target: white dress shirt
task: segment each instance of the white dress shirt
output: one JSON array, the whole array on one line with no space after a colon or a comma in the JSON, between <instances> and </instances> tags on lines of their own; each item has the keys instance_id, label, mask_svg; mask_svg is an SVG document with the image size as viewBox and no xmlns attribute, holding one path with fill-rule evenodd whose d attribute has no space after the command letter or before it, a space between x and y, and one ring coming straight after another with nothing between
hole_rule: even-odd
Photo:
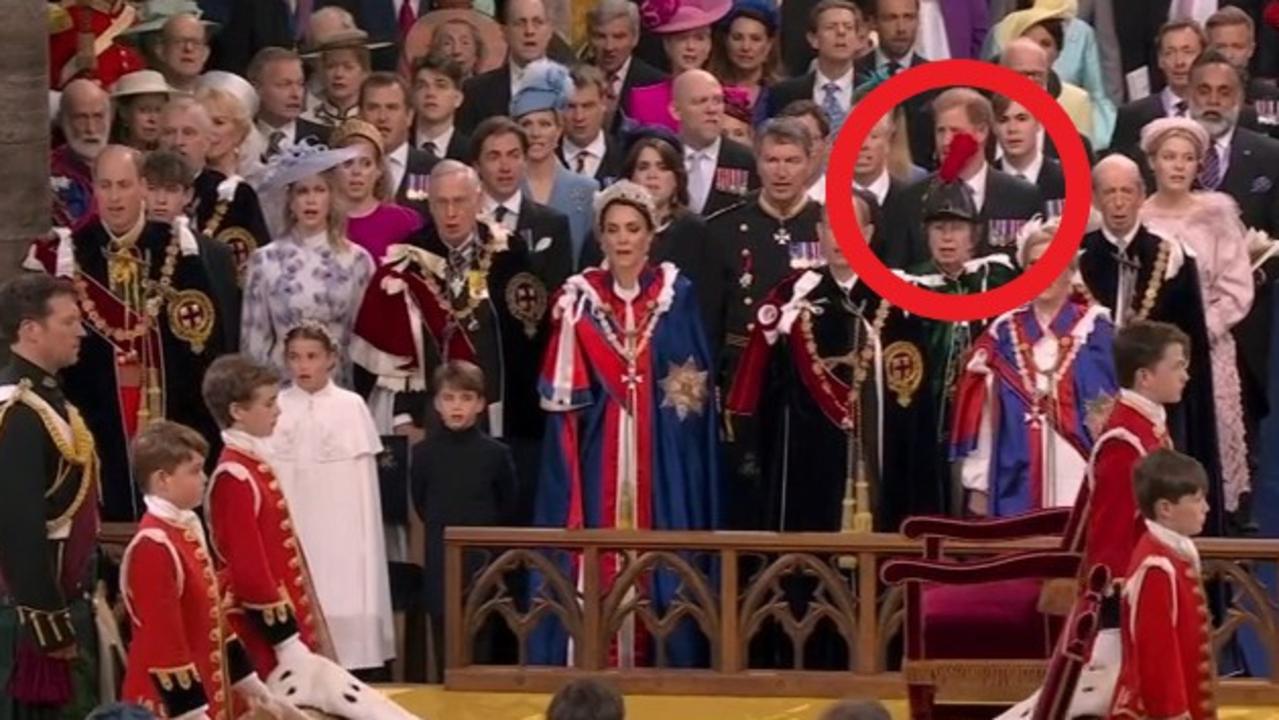
<instances>
[{"instance_id":1,"label":"white dress shirt","mask_svg":"<svg viewBox=\"0 0 1279 720\"><path fill-rule=\"evenodd\" d=\"M585 177L594 178L600 166L607 147L604 133L602 129L586 147L579 147L566 137L562 140L562 153L565 166L571 171L575 172L578 165L578 156L583 152L587 153L581 173Z\"/></svg>"},{"instance_id":2,"label":"white dress shirt","mask_svg":"<svg viewBox=\"0 0 1279 720\"><path fill-rule=\"evenodd\" d=\"M916 50L925 57L931 60L940 60L949 59L951 55L944 16L941 6L941 0L919 0L919 29L917 37Z\"/></svg>"},{"instance_id":3,"label":"white dress shirt","mask_svg":"<svg viewBox=\"0 0 1279 720\"><path fill-rule=\"evenodd\" d=\"M1218 155L1220 171L1220 177L1223 181L1228 171L1234 130L1232 129L1214 142Z\"/></svg>"},{"instance_id":4,"label":"white dress shirt","mask_svg":"<svg viewBox=\"0 0 1279 720\"><path fill-rule=\"evenodd\" d=\"M609 89L613 97L620 99L621 90L625 83L632 61L632 57L628 56L622 65L615 74L605 77L609 84Z\"/></svg>"},{"instance_id":5,"label":"white dress shirt","mask_svg":"<svg viewBox=\"0 0 1279 720\"><path fill-rule=\"evenodd\" d=\"M257 126L262 134L267 140L269 145L273 134L278 132L282 134L278 147L282 148L290 146L295 144L297 139L297 124L296 120L279 127L272 126L263 120L259 120Z\"/></svg>"},{"instance_id":6,"label":"white dress shirt","mask_svg":"<svg viewBox=\"0 0 1279 720\"><path fill-rule=\"evenodd\" d=\"M1001 163L1003 172L1024 179L1033 184L1036 184L1044 163L1044 155L1042 150L1036 150L1035 154L1030 163L1024 169L1019 169L1011 165L1005 155Z\"/></svg>"},{"instance_id":7,"label":"white dress shirt","mask_svg":"<svg viewBox=\"0 0 1279 720\"><path fill-rule=\"evenodd\" d=\"M1188 116L1189 112L1188 103L1187 101L1185 113L1179 113L1177 109L1177 104L1183 100L1173 92L1170 87L1166 86L1160 93L1160 99L1164 112L1164 117L1169 117Z\"/></svg>"},{"instance_id":8,"label":"white dress shirt","mask_svg":"<svg viewBox=\"0 0 1279 720\"><path fill-rule=\"evenodd\" d=\"M435 153L437 158L444 158L447 153L449 145L455 133L455 127L450 125L448 129L434 137L426 137L420 133L416 133L415 144L417 148L425 150L425 146L427 142L432 142L435 146Z\"/></svg>"},{"instance_id":9,"label":"white dress shirt","mask_svg":"<svg viewBox=\"0 0 1279 720\"><path fill-rule=\"evenodd\" d=\"M482 211L489 218L496 220L496 211L499 206L504 207L506 211L501 224L509 232L514 232L518 223L519 211L522 201L522 191L517 189L511 196L500 202L485 192L483 196Z\"/></svg>"},{"instance_id":10,"label":"white dress shirt","mask_svg":"<svg viewBox=\"0 0 1279 720\"><path fill-rule=\"evenodd\" d=\"M850 66L847 72L839 78L828 78L818 69L814 69L815 80L813 94L813 100L820 106L824 108L826 93L825 86L833 81L838 87L836 94L840 107L847 112L851 106L852 96L854 85L854 69Z\"/></svg>"},{"instance_id":11,"label":"white dress shirt","mask_svg":"<svg viewBox=\"0 0 1279 720\"><path fill-rule=\"evenodd\" d=\"M685 163L689 178L688 185L690 200L690 209L696 213L702 213L713 185L714 176L718 161L718 156L722 143L722 138L716 138L711 144L699 151L685 145Z\"/></svg>"},{"instance_id":12,"label":"white dress shirt","mask_svg":"<svg viewBox=\"0 0 1279 720\"><path fill-rule=\"evenodd\" d=\"M886 167L885 167L877 178L868 185L863 186L854 182L855 187L869 192L873 194L882 209L888 192L891 186L891 177Z\"/></svg>"},{"instance_id":13,"label":"white dress shirt","mask_svg":"<svg viewBox=\"0 0 1279 720\"><path fill-rule=\"evenodd\" d=\"M893 62L897 62L900 67L899 71L909 69L912 65L917 54L914 50L909 51L904 57L896 61L893 60L883 53L882 49L877 47L875 51L875 65L876 69L886 68Z\"/></svg>"},{"instance_id":14,"label":"white dress shirt","mask_svg":"<svg viewBox=\"0 0 1279 720\"><path fill-rule=\"evenodd\" d=\"M386 170L391 181L390 186L392 193L398 193L406 173L409 147L406 141L394 150L389 152L386 157Z\"/></svg>"},{"instance_id":15,"label":"white dress shirt","mask_svg":"<svg viewBox=\"0 0 1279 720\"><path fill-rule=\"evenodd\" d=\"M1137 269L1123 262L1117 262L1117 271L1116 296L1113 316L1116 325L1122 327L1127 323L1132 302L1137 298L1133 298L1137 275ZM1117 252L1126 258L1124 254L1140 228L1139 222L1123 237L1116 236L1107 228L1103 225L1101 231L1104 238L1115 247Z\"/></svg>"}]
</instances>

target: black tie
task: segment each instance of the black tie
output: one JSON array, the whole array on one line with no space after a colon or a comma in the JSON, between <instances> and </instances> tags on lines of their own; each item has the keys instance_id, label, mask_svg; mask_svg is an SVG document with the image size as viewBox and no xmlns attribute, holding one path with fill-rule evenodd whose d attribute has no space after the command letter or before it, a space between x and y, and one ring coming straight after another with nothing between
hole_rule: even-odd
<instances>
[{"instance_id":1,"label":"black tie","mask_svg":"<svg viewBox=\"0 0 1279 720\"><path fill-rule=\"evenodd\" d=\"M428 141L423 144L421 149L425 152L434 157L438 157L438 149L436 143L433 141Z\"/></svg>"},{"instance_id":2,"label":"black tie","mask_svg":"<svg viewBox=\"0 0 1279 720\"><path fill-rule=\"evenodd\" d=\"M502 224L510 211L505 205L498 205L494 211L494 218L497 223Z\"/></svg>"},{"instance_id":3,"label":"black tie","mask_svg":"<svg viewBox=\"0 0 1279 720\"><path fill-rule=\"evenodd\" d=\"M901 64L896 61L890 61L887 66L888 68L890 77L900 72L902 68Z\"/></svg>"},{"instance_id":4,"label":"black tie","mask_svg":"<svg viewBox=\"0 0 1279 720\"><path fill-rule=\"evenodd\" d=\"M590 154L588 151L582 150L577 153L576 158L575 172L578 174L584 174L586 161Z\"/></svg>"}]
</instances>

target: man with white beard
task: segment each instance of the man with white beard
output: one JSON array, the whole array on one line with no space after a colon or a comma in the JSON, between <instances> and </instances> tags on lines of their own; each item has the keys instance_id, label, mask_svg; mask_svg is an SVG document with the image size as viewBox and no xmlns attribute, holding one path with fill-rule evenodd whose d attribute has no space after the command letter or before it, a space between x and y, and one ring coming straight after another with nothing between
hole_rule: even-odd
<instances>
[{"instance_id":1,"label":"man with white beard","mask_svg":"<svg viewBox=\"0 0 1279 720\"><path fill-rule=\"evenodd\" d=\"M76 79L67 84L61 97L57 121L66 141L52 152L50 164L50 179L53 196L53 225L59 227L77 228L83 220L93 213L93 185L91 168L98 155L108 143L113 115L109 95L94 82L86 79Z\"/></svg>"}]
</instances>

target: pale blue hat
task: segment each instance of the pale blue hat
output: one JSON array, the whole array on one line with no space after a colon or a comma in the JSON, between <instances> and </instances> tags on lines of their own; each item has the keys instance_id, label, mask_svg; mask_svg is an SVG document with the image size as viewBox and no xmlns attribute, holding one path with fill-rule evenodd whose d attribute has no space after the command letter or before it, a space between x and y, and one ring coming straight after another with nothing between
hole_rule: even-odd
<instances>
[{"instance_id":1,"label":"pale blue hat","mask_svg":"<svg viewBox=\"0 0 1279 720\"><path fill-rule=\"evenodd\" d=\"M510 114L513 119L534 112L548 110L562 110L568 103L572 89L572 83L569 71L565 66L550 60L540 59L530 63L526 66L510 105Z\"/></svg>"}]
</instances>

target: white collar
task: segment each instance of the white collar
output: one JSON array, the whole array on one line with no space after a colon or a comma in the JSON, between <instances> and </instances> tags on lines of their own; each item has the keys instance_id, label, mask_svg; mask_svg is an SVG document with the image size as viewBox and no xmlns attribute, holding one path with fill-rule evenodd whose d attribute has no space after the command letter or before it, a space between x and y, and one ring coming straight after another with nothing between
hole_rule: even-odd
<instances>
[{"instance_id":1,"label":"white collar","mask_svg":"<svg viewBox=\"0 0 1279 720\"><path fill-rule=\"evenodd\" d=\"M983 159L980 169L972 178L964 181L972 192L976 201L980 199L984 201L984 195L986 188L989 169L989 163ZM984 202L976 202L979 213L983 209Z\"/></svg>"},{"instance_id":2,"label":"white collar","mask_svg":"<svg viewBox=\"0 0 1279 720\"><path fill-rule=\"evenodd\" d=\"M1041 149L1037 148L1034 156L1031 162L1023 169L1017 169L1011 164L1005 155L1002 162L1004 172L1013 175L1023 175L1032 183L1037 183L1045 160L1045 156Z\"/></svg>"},{"instance_id":3,"label":"white collar","mask_svg":"<svg viewBox=\"0 0 1279 720\"><path fill-rule=\"evenodd\" d=\"M894 61L883 53L882 49L877 47L875 51L876 68L886 67L893 62L897 62L903 70L910 68L912 64L914 53L913 49L909 51L902 59Z\"/></svg>"},{"instance_id":4,"label":"white collar","mask_svg":"<svg viewBox=\"0 0 1279 720\"><path fill-rule=\"evenodd\" d=\"M162 520L185 527L192 530L200 530L199 535L204 536L198 515L191 509L181 509L168 500L152 494L146 494L143 499L148 512Z\"/></svg>"},{"instance_id":5,"label":"white collar","mask_svg":"<svg viewBox=\"0 0 1279 720\"><path fill-rule=\"evenodd\" d=\"M313 393L305 390L295 384L291 384L284 392L294 392L305 398L312 398L317 399L331 396L335 394L336 387L331 378L330 378L323 387Z\"/></svg>"},{"instance_id":6,"label":"white collar","mask_svg":"<svg viewBox=\"0 0 1279 720\"><path fill-rule=\"evenodd\" d=\"M271 134L277 131L283 133L284 138L291 141L296 135L297 121L298 120L294 119L283 125L277 127L271 125L264 120L259 120L258 127L264 136L269 139Z\"/></svg>"},{"instance_id":7,"label":"white collar","mask_svg":"<svg viewBox=\"0 0 1279 720\"><path fill-rule=\"evenodd\" d=\"M853 85L853 68L851 67L842 75L838 78L828 78L814 65L815 87L818 91L824 91L824 86L828 83L832 82L836 84L841 92L845 94L851 100L851 92Z\"/></svg>"},{"instance_id":8,"label":"white collar","mask_svg":"<svg viewBox=\"0 0 1279 720\"><path fill-rule=\"evenodd\" d=\"M409 145L406 141L394 150L387 153L386 156L388 161L393 161L400 167L406 168L409 149Z\"/></svg>"},{"instance_id":9,"label":"white collar","mask_svg":"<svg viewBox=\"0 0 1279 720\"><path fill-rule=\"evenodd\" d=\"M1134 224L1133 228L1122 237L1117 236L1113 233L1103 224L1101 230L1103 237L1114 246L1121 251L1126 250L1129 245L1133 240L1140 229L1140 222Z\"/></svg>"},{"instance_id":10,"label":"white collar","mask_svg":"<svg viewBox=\"0 0 1279 720\"><path fill-rule=\"evenodd\" d=\"M1120 389L1119 400L1140 413L1160 430L1166 427L1167 412L1164 406L1145 397L1134 391L1126 389Z\"/></svg>"},{"instance_id":11,"label":"white collar","mask_svg":"<svg viewBox=\"0 0 1279 720\"><path fill-rule=\"evenodd\" d=\"M1196 546L1191 538L1145 517L1145 523L1148 531L1157 541L1173 550L1178 555L1192 563L1197 572L1200 567L1200 557Z\"/></svg>"},{"instance_id":12,"label":"white collar","mask_svg":"<svg viewBox=\"0 0 1279 720\"><path fill-rule=\"evenodd\" d=\"M1160 93L1160 101L1167 117L1175 117L1176 104L1184 99L1175 94L1172 90L1170 86L1165 86ZM1187 114L1189 113L1188 102L1187 103Z\"/></svg>"},{"instance_id":13,"label":"white collar","mask_svg":"<svg viewBox=\"0 0 1279 720\"><path fill-rule=\"evenodd\" d=\"M873 194L882 206L885 198L891 186L891 177L886 166L877 178L868 185L859 187Z\"/></svg>"},{"instance_id":14,"label":"white collar","mask_svg":"<svg viewBox=\"0 0 1279 720\"><path fill-rule=\"evenodd\" d=\"M605 78L609 80L615 78L624 84L627 77L632 63L633 55L628 55L622 66L615 73Z\"/></svg>"},{"instance_id":15,"label":"white collar","mask_svg":"<svg viewBox=\"0 0 1279 720\"><path fill-rule=\"evenodd\" d=\"M639 296L642 289L641 285L637 282L632 288L627 289L623 288L614 280L613 287L614 294L628 304L632 302Z\"/></svg>"},{"instance_id":16,"label":"white collar","mask_svg":"<svg viewBox=\"0 0 1279 720\"><path fill-rule=\"evenodd\" d=\"M839 288L847 295L856 285L858 281L858 277L855 273L846 281L842 281L835 277L834 273L832 271L831 277Z\"/></svg>"},{"instance_id":17,"label":"white collar","mask_svg":"<svg viewBox=\"0 0 1279 720\"><path fill-rule=\"evenodd\" d=\"M485 213L492 215L498 206L504 206L512 214L518 215L522 204L522 190L517 187L516 191L504 201L499 202L486 192L484 194L484 201Z\"/></svg>"},{"instance_id":18,"label":"white collar","mask_svg":"<svg viewBox=\"0 0 1279 720\"><path fill-rule=\"evenodd\" d=\"M570 160L574 158L582 151L587 151L593 158L602 159L606 151L606 141L605 134L601 128L595 138L587 145L583 147L577 145L566 136L563 141L563 155L566 160Z\"/></svg>"},{"instance_id":19,"label":"white collar","mask_svg":"<svg viewBox=\"0 0 1279 720\"><path fill-rule=\"evenodd\" d=\"M685 144L685 159L688 160L699 154L704 154L712 160L717 162L719 153L722 145L722 137L716 137L710 144L699 150L694 148L689 145Z\"/></svg>"},{"instance_id":20,"label":"white collar","mask_svg":"<svg viewBox=\"0 0 1279 720\"><path fill-rule=\"evenodd\" d=\"M268 439L255 437L243 431L235 429L224 429L221 434L223 441L225 445L254 455L260 459L265 460L269 457L271 451Z\"/></svg>"},{"instance_id":21,"label":"white collar","mask_svg":"<svg viewBox=\"0 0 1279 720\"><path fill-rule=\"evenodd\" d=\"M1236 128L1232 127L1229 131L1219 138L1214 141L1214 146L1217 148L1219 160L1223 163L1229 156L1230 150L1233 138Z\"/></svg>"},{"instance_id":22,"label":"white collar","mask_svg":"<svg viewBox=\"0 0 1279 720\"><path fill-rule=\"evenodd\" d=\"M439 154L445 153L451 141L455 131L455 127L451 124L446 130L433 137L425 137L421 132L416 133L417 137L417 143L416 144L419 148L427 142L433 142Z\"/></svg>"}]
</instances>

